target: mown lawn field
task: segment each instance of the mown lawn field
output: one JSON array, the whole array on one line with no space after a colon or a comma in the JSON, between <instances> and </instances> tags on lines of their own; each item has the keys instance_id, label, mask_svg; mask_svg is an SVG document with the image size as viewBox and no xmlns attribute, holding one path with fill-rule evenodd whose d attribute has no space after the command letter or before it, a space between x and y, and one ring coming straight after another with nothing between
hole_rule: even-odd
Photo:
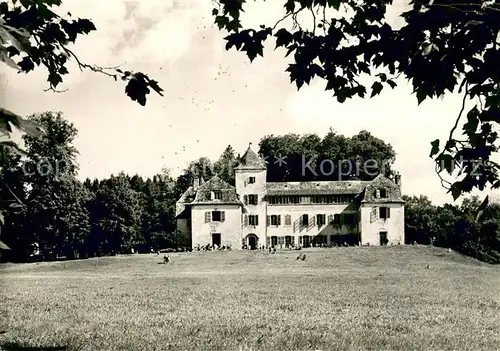
<instances>
[{"instance_id":1,"label":"mown lawn field","mask_svg":"<svg viewBox=\"0 0 500 351\"><path fill-rule=\"evenodd\" d=\"M171 264L161 264L161 255L134 255L73 261L33 264L5 264L0 266L1 288L0 344L5 350L33 347L65 347L69 350L255 350L498 350L500 346L500 267L484 264L456 253L434 248L397 246L393 247L358 247L302 250L308 256L305 261L296 261L297 251L283 251L273 255L266 252L199 252L170 254Z\"/></svg>"}]
</instances>

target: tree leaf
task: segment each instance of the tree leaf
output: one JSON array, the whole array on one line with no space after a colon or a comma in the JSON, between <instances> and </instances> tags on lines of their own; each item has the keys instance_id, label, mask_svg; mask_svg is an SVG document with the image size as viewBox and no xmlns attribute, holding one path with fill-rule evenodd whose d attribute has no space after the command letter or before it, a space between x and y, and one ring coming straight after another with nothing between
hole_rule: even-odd
<instances>
[{"instance_id":1,"label":"tree leaf","mask_svg":"<svg viewBox=\"0 0 500 351\"><path fill-rule=\"evenodd\" d=\"M7 246L4 242L0 240L0 249L7 250L11 250L10 247ZM0 215L1 217L1 213Z\"/></svg>"},{"instance_id":2,"label":"tree leaf","mask_svg":"<svg viewBox=\"0 0 500 351\"><path fill-rule=\"evenodd\" d=\"M453 173L455 165L455 161L452 155L448 154L441 154L436 160L437 164L438 162L439 170L441 171L445 169L450 175Z\"/></svg>"},{"instance_id":3,"label":"tree leaf","mask_svg":"<svg viewBox=\"0 0 500 351\"><path fill-rule=\"evenodd\" d=\"M387 84L393 89L398 85L392 80L387 80Z\"/></svg>"},{"instance_id":4,"label":"tree leaf","mask_svg":"<svg viewBox=\"0 0 500 351\"><path fill-rule=\"evenodd\" d=\"M418 104L419 105L424 101L427 95L425 91L422 89L418 89L416 93Z\"/></svg>"},{"instance_id":5,"label":"tree leaf","mask_svg":"<svg viewBox=\"0 0 500 351\"><path fill-rule=\"evenodd\" d=\"M284 6L286 10L287 13L293 13L295 9L295 0L287 0Z\"/></svg>"},{"instance_id":6,"label":"tree leaf","mask_svg":"<svg viewBox=\"0 0 500 351\"><path fill-rule=\"evenodd\" d=\"M2 61L5 63L10 67L18 71L22 70L21 69L13 59L9 57L7 50L4 48L0 46L0 61Z\"/></svg>"},{"instance_id":7,"label":"tree leaf","mask_svg":"<svg viewBox=\"0 0 500 351\"><path fill-rule=\"evenodd\" d=\"M293 40L293 36L287 29L283 28L282 28L276 32L274 36L276 37L276 48L283 46L283 47L287 47Z\"/></svg>"},{"instance_id":8,"label":"tree leaf","mask_svg":"<svg viewBox=\"0 0 500 351\"><path fill-rule=\"evenodd\" d=\"M439 147L440 141L441 140L437 139L431 142L431 144L432 148L430 153L430 157L432 157L439 152Z\"/></svg>"},{"instance_id":9,"label":"tree leaf","mask_svg":"<svg viewBox=\"0 0 500 351\"><path fill-rule=\"evenodd\" d=\"M22 156L26 156L27 155L25 151L21 149L19 145L13 141L0 141L0 148L6 148Z\"/></svg>"},{"instance_id":10,"label":"tree leaf","mask_svg":"<svg viewBox=\"0 0 500 351\"><path fill-rule=\"evenodd\" d=\"M328 5L329 5L335 9L335 10L339 10L341 2L343 1L341 0L328 0Z\"/></svg>"},{"instance_id":11,"label":"tree leaf","mask_svg":"<svg viewBox=\"0 0 500 351\"><path fill-rule=\"evenodd\" d=\"M374 82L371 88L372 88L372 92L370 98L372 98L377 95L382 91L383 87L383 85L379 82Z\"/></svg>"},{"instance_id":12,"label":"tree leaf","mask_svg":"<svg viewBox=\"0 0 500 351\"><path fill-rule=\"evenodd\" d=\"M456 200L459 198L462 193L462 187L460 183L458 181L450 186L450 188L448 192L449 193L451 192L453 199Z\"/></svg>"},{"instance_id":13,"label":"tree leaf","mask_svg":"<svg viewBox=\"0 0 500 351\"><path fill-rule=\"evenodd\" d=\"M10 32L10 31L14 31L19 34L17 35L24 36L22 31L17 31L13 28L9 26L4 25L0 25L0 44L2 44L5 46L11 45L17 49L20 52L26 51L25 50L24 46L20 43L18 39L13 36Z\"/></svg>"},{"instance_id":14,"label":"tree leaf","mask_svg":"<svg viewBox=\"0 0 500 351\"><path fill-rule=\"evenodd\" d=\"M50 86L56 87L61 83L63 82L61 75L55 72L50 72L48 78L48 82L52 85Z\"/></svg>"}]
</instances>

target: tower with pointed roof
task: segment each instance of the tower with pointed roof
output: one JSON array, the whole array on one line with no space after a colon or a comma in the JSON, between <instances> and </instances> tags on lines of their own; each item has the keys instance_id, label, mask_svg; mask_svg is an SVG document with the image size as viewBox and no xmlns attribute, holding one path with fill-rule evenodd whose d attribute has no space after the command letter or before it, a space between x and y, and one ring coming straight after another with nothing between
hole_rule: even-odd
<instances>
[{"instance_id":1,"label":"tower with pointed roof","mask_svg":"<svg viewBox=\"0 0 500 351\"><path fill-rule=\"evenodd\" d=\"M252 144L250 143L247 150L241 158L239 164L235 169L235 182L236 190L243 204L242 233L242 246L249 248L256 248L267 245L266 230L267 204L265 200L266 192L266 187L267 169L265 160L260 157L252 148Z\"/></svg>"}]
</instances>

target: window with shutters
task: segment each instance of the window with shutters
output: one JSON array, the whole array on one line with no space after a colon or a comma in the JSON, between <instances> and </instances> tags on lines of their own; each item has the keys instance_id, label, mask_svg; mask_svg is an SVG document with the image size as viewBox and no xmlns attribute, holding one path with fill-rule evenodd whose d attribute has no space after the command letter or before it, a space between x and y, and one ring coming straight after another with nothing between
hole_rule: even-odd
<instances>
[{"instance_id":1,"label":"window with shutters","mask_svg":"<svg viewBox=\"0 0 500 351\"><path fill-rule=\"evenodd\" d=\"M250 194L252 195L248 195L248 204L251 205L257 205L258 203L258 195L254 194Z\"/></svg>"},{"instance_id":2,"label":"window with shutters","mask_svg":"<svg viewBox=\"0 0 500 351\"><path fill-rule=\"evenodd\" d=\"M317 214L316 217L316 222L318 226L322 226L326 224L326 215L324 214Z\"/></svg>"},{"instance_id":3,"label":"window with shutters","mask_svg":"<svg viewBox=\"0 0 500 351\"><path fill-rule=\"evenodd\" d=\"M258 226L258 215L248 215L248 224L252 226Z\"/></svg>"},{"instance_id":4,"label":"window with shutters","mask_svg":"<svg viewBox=\"0 0 500 351\"><path fill-rule=\"evenodd\" d=\"M315 218L313 215L309 220L308 228L310 228L307 230L311 230L314 225L315 227Z\"/></svg>"},{"instance_id":5,"label":"window with shutters","mask_svg":"<svg viewBox=\"0 0 500 351\"><path fill-rule=\"evenodd\" d=\"M224 222L225 220L225 212L223 211L212 211L211 216L211 221L214 222Z\"/></svg>"},{"instance_id":6,"label":"window with shutters","mask_svg":"<svg viewBox=\"0 0 500 351\"><path fill-rule=\"evenodd\" d=\"M308 214L303 214L301 223L303 227L304 226L308 226L309 224L309 218Z\"/></svg>"},{"instance_id":7,"label":"window with shutters","mask_svg":"<svg viewBox=\"0 0 500 351\"><path fill-rule=\"evenodd\" d=\"M281 216L279 215L271 215L270 221L270 225L277 226L281 225Z\"/></svg>"},{"instance_id":8,"label":"window with shutters","mask_svg":"<svg viewBox=\"0 0 500 351\"><path fill-rule=\"evenodd\" d=\"M290 226L291 224L291 215L287 214L286 216L285 214L285 226Z\"/></svg>"},{"instance_id":9,"label":"window with shutters","mask_svg":"<svg viewBox=\"0 0 500 351\"><path fill-rule=\"evenodd\" d=\"M380 207L379 210L379 218L384 219L390 218L390 208L388 207Z\"/></svg>"}]
</instances>

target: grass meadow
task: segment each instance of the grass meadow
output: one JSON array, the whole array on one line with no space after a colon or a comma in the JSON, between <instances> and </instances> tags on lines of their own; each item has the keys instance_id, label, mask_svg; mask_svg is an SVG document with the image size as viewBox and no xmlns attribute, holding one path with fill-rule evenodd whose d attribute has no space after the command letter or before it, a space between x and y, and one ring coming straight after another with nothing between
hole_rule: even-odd
<instances>
[{"instance_id":1,"label":"grass meadow","mask_svg":"<svg viewBox=\"0 0 500 351\"><path fill-rule=\"evenodd\" d=\"M296 261L297 251L284 251L273 254L257 251L170 253L171 264L161 264L162 255L130 255L38 264L5 264L0 266L1 284L0 348L7 350L52 349L63 350L325 350L500 350L500 267L485 264L446 250L419 246L399 246L395 247L357 247L302 250L307 256L306 261Z\"/></svg>"}]
</instances>

